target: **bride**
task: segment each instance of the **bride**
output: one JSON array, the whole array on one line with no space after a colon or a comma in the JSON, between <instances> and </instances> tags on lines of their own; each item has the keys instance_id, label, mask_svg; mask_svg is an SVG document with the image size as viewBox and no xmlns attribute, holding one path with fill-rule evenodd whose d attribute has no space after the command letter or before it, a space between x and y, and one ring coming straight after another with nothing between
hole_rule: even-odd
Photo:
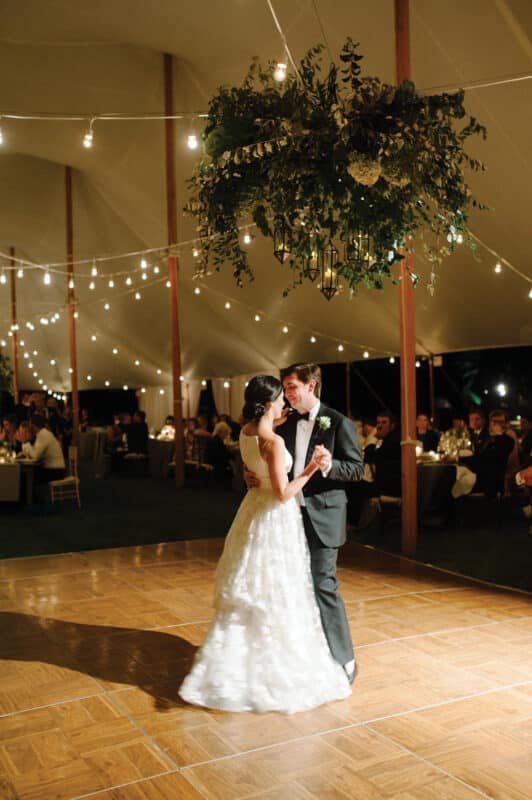
<instances>
[{"instance_id":1,"label":"bride","mask_svg":"<svg viewBox=\"0 0 532 800\"><path fill-rule=\"evenodd\" d=\"M192 668L179 689L180 697L189 703L231 711L283 711L289 713L306 710L330 701L347 697L351 691L344 669L332 658L322 627L311 576L309 554L300 510L295 497L320 466L320 447L316 447L311 461L299 475L288 483L287 474L291 467L291 458L281 437L274 432L274 420L281 418L284 400L280 381L271 376L258 375L246 387L243 417L249 421L241 431L240 444L243 461L260 479L260 486L249 490L238 510L225 542L224 550L216 570L215 615L203 644L197 654Z\"/></svg>"}]
</instances>

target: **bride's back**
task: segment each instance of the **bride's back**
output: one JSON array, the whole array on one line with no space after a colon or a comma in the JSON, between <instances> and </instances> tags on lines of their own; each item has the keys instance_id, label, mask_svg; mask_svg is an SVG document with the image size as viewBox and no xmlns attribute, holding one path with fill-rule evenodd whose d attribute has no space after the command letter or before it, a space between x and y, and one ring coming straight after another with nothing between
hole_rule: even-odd
<instances>
[{"instance_id":1,"label":"bride's back","mask_svg":"<svg viewBox=\"0 0 532 800\"><path fill-rule=\"evenodd\" d=\"M247 435L241 431L240 438L240 452L244 463L250 471L254 472L261 481L269 478L269 470L268 465L264 460L261 455L259 444L259 437L256 435Z\"/></svg>"}]
</instances>

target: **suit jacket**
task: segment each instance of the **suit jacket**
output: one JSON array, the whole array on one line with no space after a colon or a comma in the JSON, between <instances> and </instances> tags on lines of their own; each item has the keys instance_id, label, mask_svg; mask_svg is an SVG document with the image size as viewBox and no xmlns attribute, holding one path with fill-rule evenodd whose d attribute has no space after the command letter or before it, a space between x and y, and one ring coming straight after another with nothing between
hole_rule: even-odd
<instances>
[{"instance_id":1,"label":"suit jacket","mask_svg":"<svg viewBox=\"0 0 532 800\"><path fill-rule=\"evenodd\" d=\"M320 403L318 412L311 435L306 455L305 465L310 462L314 448L318 444L323 444L332 454L331 468L325 479L319 470L309 480L303 490L307 512L318 537L327 547L337 547L344 543L346 538L346 511L347 497L343 487L343 483L362 480L364 467L358 444L358 437L353 423L342 414ZM295 412L290 415L285 423L276 430L282 437L289 452L294 457L298 416ZM320 417L329 417L331 424L327 430L321 430L318 421ZM293 477L293 471L288 477Z\"/></svg>"},{"instance_id":2,"label":"suit jacket","mask_svg":"<svg viewBox=\"0 0 532 800\"><path fill-rule=\"evenodd\" d=\"M401 496L401 456L400 433L395 427L381 442L378 448L374 445L366 448L365 455L366 462L374 466L375 485L379 494L394 496Z\"/></svg>"}]
</instances>

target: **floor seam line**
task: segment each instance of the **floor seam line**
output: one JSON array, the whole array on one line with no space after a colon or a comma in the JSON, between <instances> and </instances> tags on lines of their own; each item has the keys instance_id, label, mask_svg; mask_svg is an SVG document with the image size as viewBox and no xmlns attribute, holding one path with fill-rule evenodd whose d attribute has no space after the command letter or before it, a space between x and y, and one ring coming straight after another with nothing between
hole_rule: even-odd
<instances>
[{"instance_id":1,"label":"floor seam line","mask_svg":"<svg viewBox=\"0 0 532 800\"><path fill-rule=\"evenodd\" d=\"M433 768L450 779L475 792L487 800L496 800L493 796L487 794L473 785L454 775L438 765L398 742L394 738L375 729L368 725L368 730L370 730L377 736L382 738L423 763Z\"/></svg>"},{"instance_id":2,"label":"floor seam line","mask_svg":"<svg viewBox=\"0 0 532 800\"><path fill-rule=\"evenodd\" d=\"M166 775L173 774L177 774L178 770L174 769L158 773L119 784L101 788L91 792L69 798L69 800L82 800L105 792L114 791L112 790L123 788Z\"/></svg>"}]
</instances>

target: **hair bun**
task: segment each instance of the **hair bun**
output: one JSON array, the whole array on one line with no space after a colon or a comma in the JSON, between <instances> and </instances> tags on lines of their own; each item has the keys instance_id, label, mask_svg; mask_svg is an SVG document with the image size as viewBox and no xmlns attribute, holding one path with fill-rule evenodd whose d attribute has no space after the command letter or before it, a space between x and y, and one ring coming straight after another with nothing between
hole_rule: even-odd
<instances>
[{"instance_id":1,"label":"hair bun","mask_svg":"<svg viewBox=\"0 0 532 800\"><path fill-rule=\"evenodd\" d=\"M245 403L242 413L242 415L246 420L253 421L258 421L262 417L266 410L265 404L262 402L253 401L249 401Z\"/></svg>"}]
</instances>

